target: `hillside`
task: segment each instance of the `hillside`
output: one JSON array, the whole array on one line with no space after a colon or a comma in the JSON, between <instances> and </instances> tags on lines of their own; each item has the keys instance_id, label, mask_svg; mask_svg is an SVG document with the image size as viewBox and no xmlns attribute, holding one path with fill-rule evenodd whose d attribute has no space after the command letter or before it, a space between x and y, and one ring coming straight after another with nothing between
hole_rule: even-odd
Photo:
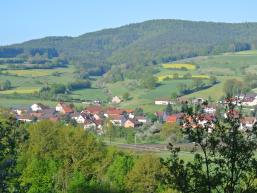
<instances>
[{"instance_id":1,"label":"hillside","mask_svg":"<svg viewBox=\"0 0 257 193\"><path fill-rule=\"evenodd\" d=\"M30 57L43 56L49 59L61 57L88 66L102 66L110 64L120 64L125 63L135 65L148 65L160 63L169 62L180 59L202 55L216 54L225 52L229 52L253 49L257 49L257 23L242 23L238 24L205 22L197 22L177 20L152 20L141 23L132 24L112 29L108 29L82 35L78 37L48 37L9 46L4 46L0 47L0 58L21 58L26 59Z\"/></svg>"}]
</instances>

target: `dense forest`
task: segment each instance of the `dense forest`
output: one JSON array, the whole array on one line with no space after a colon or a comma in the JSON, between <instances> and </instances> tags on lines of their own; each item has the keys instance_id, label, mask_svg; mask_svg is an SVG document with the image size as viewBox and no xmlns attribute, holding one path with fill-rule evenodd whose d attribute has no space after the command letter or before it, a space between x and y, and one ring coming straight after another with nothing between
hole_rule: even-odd
<instances>
[{"instance_id":1,"label":"dense forest","mask_svg":"<svg viewBox=\"0 0 257 193\"><path fill-rule=\"evenodd\" d=\"M257 23L242 23L238 24L205 22L197 22L178 20L152 20L141 23L132 24L112 29L107 29L100 31L85 34L78 37L48 37L40 39L28 41L20 44L0 47L0 58L33 58L30 60L44 56L44 60L61 57L77 63L88 68L97 68L99 74L106 71L106 66L113 64L149 65L177 60L182 58L195 57L193 56L214 54L231 51L237 51L253 49L257 48Z\"/></svg>"}]
</instances>

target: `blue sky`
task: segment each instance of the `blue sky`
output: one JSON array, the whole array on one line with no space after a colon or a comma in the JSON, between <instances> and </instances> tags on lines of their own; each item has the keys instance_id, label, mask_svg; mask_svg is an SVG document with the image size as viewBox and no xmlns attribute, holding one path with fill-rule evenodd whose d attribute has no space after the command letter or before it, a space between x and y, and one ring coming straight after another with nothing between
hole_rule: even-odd
<instances>
[{"instance_id":1,"label":"blue sky","mask_svg":"<svg viewBox=\"0 0 257 193\"><path fill-rule=\"evenodd\" d=\"M257 1L253 0L2 0L0 3L0 20L1 24L0 35L0 45L4 45L21 42L32 39L48 36L77 36L81 34L107 28L115 27L131 23L139 22L152 19L177 19L228 22L257 22Z\"/></svg>"}]
</instances>

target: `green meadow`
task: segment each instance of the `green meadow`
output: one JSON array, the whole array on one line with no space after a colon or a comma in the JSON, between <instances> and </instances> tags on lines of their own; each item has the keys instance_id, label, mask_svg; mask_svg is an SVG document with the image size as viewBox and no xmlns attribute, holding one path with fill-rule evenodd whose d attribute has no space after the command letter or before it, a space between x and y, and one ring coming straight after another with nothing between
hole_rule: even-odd
<instances>
[{"instance_id":1,"label":"green meadow","mask_svg":"<svg viewBox=\"0 0 257 193\"><path fill-rule=\"evenodd\" d=\"M97 82L102 77L95 77L92 81L92 88L73 91L69 95L70 99L89 100L97 100L108 101L114 96L122 97L125 93L129 93L130 97L128 101L124 101L117 106L133 109L139 107L151 112L164 109L163 106L154 105L154 100L158 98L170 98L172 94L178 92L178 88L180 84L192 85L194 79L201 79L205 82L207 82L211 76L215 76L219 82L219 83L207 89L192 93L183 97L190 98L200 97L208 99L210 97L214 100L218 100L224 95L223 86L226 80L234 78L241 79L248 73L255 72L257 71L257 51L254 50L235 53L227 53L219 55L198 57L176 61L176 63L162 64L156 65L155 67L159 72L153 75L158 79L158 86L154 89L150 90L141 88L139 80L127 80L114 83L105 84L104 88L99 88ZM76 79L75 71L75 67L70 65L68 68L44 69L16 70L6 69L8 68L8 64L1 64L1 68L6 68L2 70L0 76L0 81L10 80L12 84L12 89L3 91L0 91L0 106L5 107L12 107L29 105L34 102L38 102L38 99L31 97L26 98L26 95L32 94L39 91L43 86L48 85L61 83L62 84L68 84ZM49 105L53 105L57 102L49 101L42 101ZM13 97L15 94L24 95L24 97L19 98ZM187 74L192 74L190 79L183 78ZM173 75L177 73L178 79L174 79Z\"/></svg>"}]
</instances>

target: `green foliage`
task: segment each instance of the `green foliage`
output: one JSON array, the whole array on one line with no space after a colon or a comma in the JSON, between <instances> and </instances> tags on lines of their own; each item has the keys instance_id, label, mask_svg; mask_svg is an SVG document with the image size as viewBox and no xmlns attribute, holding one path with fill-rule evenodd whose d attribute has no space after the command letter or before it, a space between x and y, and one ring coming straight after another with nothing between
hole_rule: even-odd
<instances>
[{"instance_id":1,"label":"green foliage","mask_svg":"<svg viewBox=\"0 0 257 193\"><path fill-rule=\"evenodd\" d=\"M163 140L166 140L172 143L176 144L182 141L183 137L183 134L182 134L180 126L176 123L172 124L163 124L162 129L161 127L160 135Z\"/></svg>"},{"instance_id":2,"label":"green foliage","mask_svg":"<svg viewBox=\"0 0 257 193\"><path fill-rule=\"evenodd\" d=\"M74 178L73 174L78 171L82 173L85 179L90 180L98 175L99 165L99 161L101 161L104 155L104 150L102 144L96 140L94 136L86 132L80 128L74 128L70 126L66 126L46 121L43 121L30 126L28 131L30 136L26 146L23 147L20 159L21 169L23 172L21 179L23 187L27 187L28 192L35 192L39 191L54 192L64 191L65 192L69 190L69 183L74 189ZM42 185L39 181L44 178L44 182Z\"/></svg>"},{"instance_id":3,"label":"green foliage","mask_svg":"<svg viewBox=\"0 0 257 193\"><path fill-rule=\"evenodd\" d=\"M18 171L16 169L17 158L17 154L19 146L19 144L22 140L20 131L19 126L14 118L10 116L6 117L1 112L0 117L0 192L3 193L15 192L19 191L19 187L17 181L17 179L19 175Z\"/></svg>"},{"instance_id":4,"label":"green foliage","mask_svg":"<svg viewBox=\"0 0 257 193\"><path fill-rule=\"evenodd\" d=\"M165 111L167 115L171 115L173 111L172 105L169 103L166 107Z\"/></svg>"},{"instance_id":5,"label":"green foliage","mask_svg":"<svg viewBox=\"0 0 257 193\"><path fill-rule=\"evenodd\" d=\"M130 99L130 95L127 91L126 93L124 93L122 97L124 101L125 100L126 101Z\"/></svg>"},{"instance_id":6,"label":"green foliage","mask_svg":"<svg viewBox=\"0 0 257 193\"><path fill-rule=\"evenodd\" d=\"M67 58L80 65L85 67L91 75L102 74L107 71L105 68L111 64L117 64L148 65L153 65L196 56L214 54L225 52L247 50L256 47L256 35L257 25L253 23L231 24L207 22L196 22L177 20L154 20L141 23L129 25L114 29L109 29L91 33L85 34L75 38L69 37L49 37L30 41L20 44L0 48L0 58L28 58L35 63L46 63L40 66L48 65L56 58Z\"/></svg>"},{"instance_id":7,"label":"green foliage","mask_svg":"<svg viewBox=\"0 0 257 193\"><path fill-rule=\"evenodd\" d=\"M109 167L106 174L114 189L124 191L125 189L126 176L131 169L132 169L134 162L134 158L133 156L125 155L119 155L115 157L113 162L112 163Z\"/></svg>"},{"instance_id":8,"label":"green foliage","mask_svg":"<svg viewBox=\"0 0 257 193\"><path fill-rule=\"evenodd\" d=\"M145 88L150 89L154 89L157 85L157 78L153 76L147 75L141 80L141 85Z\"/></svg>"},{"instance_id":9,"label":"green foliage","mask_svg":"<svg viewBox=\"0 0 257 193\"><path fill-rule=\"evenodd\" d=\"M67 88L72 91L75 90L77 90L87 88L91 88L91 82L89 80L85 80L83 81L79 81L73 82L68 84Z\"/></svg>"},{"instance_id":10,"label":"green foliage","mask_svg":"<svg viewBox=\"0 0 257 193\"><path fill-rule=\"evenodd\" d=\"M256 185L257 173L257 160L254 154L257 147L256 134L257 136L257 129L256 125L251 129L241 129L240 127L242 118L241 114L235 115L236 108L233 104L229 104L227 116L224 120L217 119L215 122L215 128L212 130L212 122L208 121L203 125L199 123L200 114L195 114L191 115L192 120L190 121L186 118L183 123L184 127L182 130L184 135L186 135L189 141L195 143L199 151L193 151L195 160L187 162L179 158L180 149L175 147L170 143L171 156L165 161L163 163L169 171L168 175L163 180L172 188L174 188L183 193L191 193L195 192L204 193L215 193L217 192L226 193L251 192L252 193L257 191Z\"/></svg>"},{"instance_id":11,"label":"green foliage","mask_svg":"<svg viewBox=\"0 0 257 193\"><path fill-rule=\"evenodd\" d=\"M243 92L244 84L243 82L236 79L230 79L226 81L223 88L225 93L226 93L226 97L234 97L234 96L242 93Z\"/></svg>"},{"instance_id":12,"label":"green foliage","mask_svg":"<svg viewBox=\"0 0 257 193\"><path fill-rule=\"evenodd\" d=\"M5 82L0 82L0 91L8 90L11 89L11 82L8 80L3 81Z\"/></svg>"},{"instance_id":13,"label":"green foliage","mask_svg":"<svg viewBox=\"0 0 257 193\"><path fill-rule=\"evenodd\" d=\"M130 192L137 193L155 193L161 185L159 180L157 179L160 178L164 173L164 171L159 159L154 157L154 156L149 155L145 155L137 160L136 161L134 166L130 172L128 174L125 185Z\"/></svg>"}]
</instances>

